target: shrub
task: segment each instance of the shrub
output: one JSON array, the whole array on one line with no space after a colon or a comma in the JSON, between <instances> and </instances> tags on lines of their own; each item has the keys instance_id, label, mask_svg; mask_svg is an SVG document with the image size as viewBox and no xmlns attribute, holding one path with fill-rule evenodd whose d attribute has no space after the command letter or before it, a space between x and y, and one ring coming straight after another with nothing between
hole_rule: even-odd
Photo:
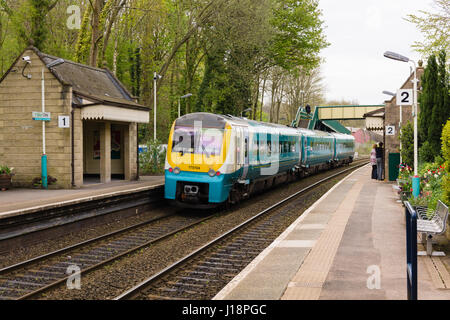
<instances>
[{"instance_id":1,"label":"shrub","mask_svg":"<svg viewBox=\"0 0 450 320\"><path fill-rule=\"evenodd\" d=\"M147 145L148 146L147 150L140 153L139 158L140 169L141 169L143 174L160 174L164 172L165 161L166 155L166 149L165 145L159 143L161 142L151 140Z\"/></svg>"},{"instance_id":2,"label":"shrub","mask_svg":"<svg viewBox=\"0 0 450 320\"><path fill-rule=\"evenodd\" d=\"M428 162L433 162L434 158L435 158L434 153L434 151L431 145L428 141L425 141L419 150L419 159L421 163Z\"/></svg>"},{"instance_id":3,"label":"shrub","mask_svg":"<svg viewBox=\"0 0 450 320\"><path fill-rule=\"evenodd\" d=\"M442 144L442 154L445 161L445 168L447 175L442 179L443 201L448 205L450 205L450 119L449 119L443 129L441 138Z\"/></svg>"},{"instance_id":4,"label":"shrub","mask_svg":"<svg viewBox=\"0 0 450 320\"><path fill-rule=\"evenodd\" d=\"M32 180L32 184L34 187L38 187L42 186L42 177L37 177ZM47 177L47 184L50 185L51 185L57 182L57 178L53 177L49 175Z\"/></svg>"},{"instance_id":5,"label":"shrub","mask_svg":"<svg viewBox=\"0 0 450 320\"><path fill-rule=\"evenodd\" d=\"M4 165L0 165L0 174L5 174L9 175L13 172L11 171L15 168L9 168L8 166Z\"/></svg>"}]
</instances>

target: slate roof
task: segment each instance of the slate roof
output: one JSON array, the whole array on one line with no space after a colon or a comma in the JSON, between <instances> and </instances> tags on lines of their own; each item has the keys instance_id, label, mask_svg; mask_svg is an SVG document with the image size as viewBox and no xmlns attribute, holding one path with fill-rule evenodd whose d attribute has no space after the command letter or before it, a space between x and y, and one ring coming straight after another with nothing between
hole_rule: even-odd
<instances>
[{"instance_id":1,"label":"slate roof","mask_svg":"<svg viewBox=\"0 0 450 320\"><path fill-rule=\"evenodd\" d=\"M49 68L53 75L63 84L71 86L74 94L79 98L85 98L98 103L120 106L124 106L140 108L147 108L135 102L131 94L119 80L115 76L110 70L93 67L68 60L62 59L65 62ZM47 65L61 58L40 52L36 47L30 47L27 49L32 49L40 57L43 62ZM78 99L74 99L74 102L81 101Z\"/></svg>"}]
</instances>

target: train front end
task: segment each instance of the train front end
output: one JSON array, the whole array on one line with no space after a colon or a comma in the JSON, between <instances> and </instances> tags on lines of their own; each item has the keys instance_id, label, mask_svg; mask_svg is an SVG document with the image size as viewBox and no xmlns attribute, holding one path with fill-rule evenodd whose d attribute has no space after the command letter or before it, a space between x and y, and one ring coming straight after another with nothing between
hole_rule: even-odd
<instances>
[{"instance_id":1,"label":"train front end","mask_svg":"<svg viewBox=\"0 0 450 320\"><path fill-rule=\"evenodd\" d=\"M179 118L174 122L169 137L165 168L165 198L183 207L207 208L216 206L227 200L231 186L230 179L230 174L226 169L227 152L229 148L231 133L231 128L227 123L225 119L219 116L207 113L192 113Z\"/></svg>"}]
</instances>

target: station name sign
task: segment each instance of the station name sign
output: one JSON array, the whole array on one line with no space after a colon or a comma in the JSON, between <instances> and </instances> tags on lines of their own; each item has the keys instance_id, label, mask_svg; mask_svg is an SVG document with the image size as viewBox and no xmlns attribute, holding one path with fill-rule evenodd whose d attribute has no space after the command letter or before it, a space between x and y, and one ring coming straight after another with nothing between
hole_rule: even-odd
<instances>
[{"instance_id":1,"label":"station name sign","mask_svg":"<svg viewBox=\"0 0 450 320\"><path fill-rule=\"evenodd\" d=\"M51 119L51 113L49 112L34 112L33 110L32 114L32 118L33 120L50 121Z\"/></svg>"}]
</instances>

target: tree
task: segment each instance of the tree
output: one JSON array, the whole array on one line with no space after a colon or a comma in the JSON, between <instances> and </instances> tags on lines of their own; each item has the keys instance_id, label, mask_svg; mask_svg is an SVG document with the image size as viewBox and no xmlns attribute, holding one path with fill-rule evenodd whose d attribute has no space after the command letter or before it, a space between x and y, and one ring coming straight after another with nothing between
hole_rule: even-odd
<instances>
[{"instance_id":1,"label":"tree","mask_svg":"<svg viewBox=\"0 0 450 320\"><path fill-rule=\"evenodd\" d=\"M429 137L428 132L431 124L431 120L433 109L437 102L437 96L436 91L438 79L438 69L436 59L434 55L431 55L428 60L428 62L421 80L422 82L422 93L419 95L420 111L418 115L418 121L419 137L421 142L427 141Z\"/></svg>"},{"instance_id":2,"label":"tree","mask_svg":"<svg viewBox=\"0 0 450 320\"><path fill-rule=\"evenodd\" d=\"M425 38L425 42L415 42L413 46L416 50L425 56L443 50L447 53L449 53L450 45L449 39L450 31L450 0L434 0L435 7L438 11L437 13L433 13L420 10L419 12L423 14L423 16L419 16L412 14L408 15L406 20L415 24L418 29L422 32Z\"/></svg>"},{"instance_id":3,"label":"tree","mask_svg":"<svg viewBox=\"0 0 450 320\"><path fill-rule=\"evenodd\" d=\"M428 129L428 140L434 151L434 155L439 155L441 147L440 139L441 137L442 129L450 115L450 92L449 79L446 62L446 55L443 49L439 54L439 61L437 79L437 85L434 89L436 92L436 99L435 104L433 107L430 125Z\"/></svg>"},{"instance_id":4,"label":"tree","mask_svg":"<svg viewBox=\"0 0 450 320\"><path fill-rule=\"evenodd\" d=\"M446 52L442 50L439 54L439 65L433 53L430 57L422 79L422 85L423 89L420 96L419 131L420 139L422 144L427 142L427 152L432 152L432 157L436 156L440 154L440 139L443 126L445 122L450 116L449 78L446 63Z\"/></svg>"}]
</instances>

